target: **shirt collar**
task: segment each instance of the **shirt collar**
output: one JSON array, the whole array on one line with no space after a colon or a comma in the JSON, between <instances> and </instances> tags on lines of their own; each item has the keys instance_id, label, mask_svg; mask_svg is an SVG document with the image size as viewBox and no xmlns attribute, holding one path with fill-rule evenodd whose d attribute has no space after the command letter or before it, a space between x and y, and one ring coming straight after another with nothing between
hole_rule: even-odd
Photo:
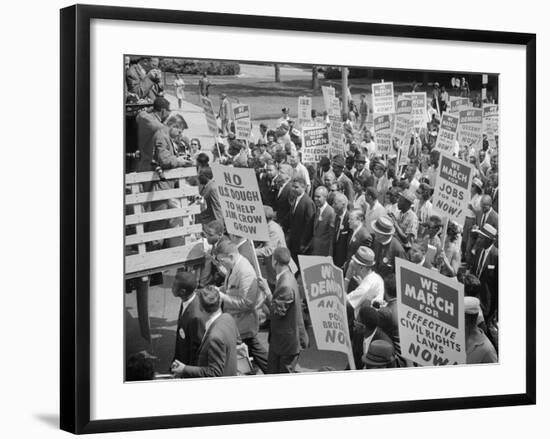
<instances>
[{"instance_id":1,"label":"shirt collar","mask_svg":"<svg viewBox=\"0 0 550 439\"><path fill-rule=\"evenodd\" d=\"M222 313L220 309L217 310L219 311L217 311L209 317L205 324L205 333L216 319L220 317Z\"/></svg>"},{"instance_id":2,"label":"shirt collar","mask_svg":"<svg viewBox=\"0 0 550 439\"><path fill-rule=\"evenodd\" d=\"M284 269L284 270L277 274L276 277L276 281L278 281L280 277L288 271L290 270L288 269Z\"/></svg>"}]
</instances>

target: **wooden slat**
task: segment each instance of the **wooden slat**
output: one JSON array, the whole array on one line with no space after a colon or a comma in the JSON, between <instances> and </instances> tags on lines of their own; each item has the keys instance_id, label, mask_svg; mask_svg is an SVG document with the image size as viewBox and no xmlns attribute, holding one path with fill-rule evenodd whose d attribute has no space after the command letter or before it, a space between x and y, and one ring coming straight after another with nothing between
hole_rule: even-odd
<instances>
[{"instance_id":1,"label":"wooden slat","mask_svg":"<svg viewBox=\"0 0 550 439\"><path fill-rule=\"evenodd\" d=\"M133 210L134 214L139 215L143 212L143 206L139 204L137 204L133 206ZM137 224L136 227L136 234L140 235L144 233L144 228L143 224ZM138 253L142 254L146 252L146 248L144 243L138 245ZM138 185L132 185L131 189L133 194L137 194L140 190Z\"/></svg>"},{"instance_id":2,"label":"wooden slat","mask_svg":"<svg viewBox=\"0 0 550 439\"><path fill-rule=\"evenodd\" d=\"M155 201L165 200L173 198L179 198L187 196L193 196L198 195L198 187L194 186L186 186L182 188L163 190L149 192L145 192L136 194L129 194L125 196L125 201L126 205L138 204L150 202Z\"/></svg>"},{"instance_id":3,"label":"wooden slat","mask_svg":"<svg viewBox=\"0 0 550 439\"><path fill-rule=\"evenodd\" d=\"M178 217L187 217L187 216L200 213L200 206L196 204L192 204L188 206L180 208L172 209L168 209L129 215L126 216L125 223L127 225L141 224L149 222L154 221L173 218Z\"/></svg>"},{"instance_id":4,"label":"wooden slat","mask_svg":"<svg viewBox=\"0 0 550 439\"><path fill-rule=\"evenodd\" d=\"M133 273L142 272L146 270L156 269L161 272L166 267L177 264L181 264L187 261L192 261L204 257L204 246L201 240L196 242L185 246L164 249L143 254L129 255L125 257L125 270L127 279L131 277ZM158 267L164 267L161 269Z\"/></svg>"},{"instance_id":5,"label":"wooden slat","mask_svg":"<svg viewBox=\"0 0 550 439\"><path fill-rule=\"evenodd\" d=\"M148 182L161 180L160 179L157 172L151 171L146 172L135 172L126 174L125 178L126 184L130 184ZM163 172L165 179L169 180L195 176L197 175L196 167L181 167L183 168L178 168L167 170Z\"/></svg>"},{"instance_id":6,"label":"wooden slat","mask_svg":"<svg viewBox=\"0 0 550 439\"><path fill-rule=\"evenodd\" d=\"M140 234L130 235L126 236L125 241L125 245L129 246L157 240L161 240L175 237L188 235L194 233L200 233L202 230L202 224L196 224L186 227L181 227L165 229Z\"/></svg>"}]
</instances>

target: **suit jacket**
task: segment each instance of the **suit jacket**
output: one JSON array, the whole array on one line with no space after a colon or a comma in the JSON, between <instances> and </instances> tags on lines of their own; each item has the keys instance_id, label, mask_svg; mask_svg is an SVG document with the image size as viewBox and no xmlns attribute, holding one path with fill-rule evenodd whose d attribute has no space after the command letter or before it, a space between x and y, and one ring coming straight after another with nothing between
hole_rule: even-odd
<instances>
[{"instance_id":1,"label":"suit jacket","mask_svg":"<svg viewBox=\"0 0 550 439\"><path fill-rule=\"evenodd\" d=\"M176 338L174 358L187 365L197 365L199 348L205 332L205 324L208 316L205 312L201 310L198 298L196 295L182 314L183 303L180 307L179 315L176 333Z\"/></svg>"},{"instance_id":2,"label":"suit jacket","mask_svg":"<svg viewBox=\"0 0 550 439\"><path fill-rule=\"evenodd\" d=\"M492 226L497 230L498 230L498 213L493 209L491 209L488 215L486 220L486 224L490 224ZM476 225L480 228L482 227L481 223L483 216L483 212L479 211L476 215Z\"/></svg>"},{"instance_id":3,"label":"suit jacket","mask_svg":"<svg viewBox=\"0 0 550 439\"><path fill-rule=\"evenodd\" d=\"M282 190L279 196L277 193L274 202L273 207L277 214L277 221L281 226L285 233L289 230L290 215L290 211L291 207L290 202L291 196L291 188L290 183L286 183Z\"/></svg>"},{"instance_id":4,"label":"suit jacket","mask_svg":"<svg viewBox=\"0 0 550 439\"><path fill-rule=\"evenodd\" d=\"M259 325L259 321L256 308L258 300L258 288L255 270L244 256L239 255L234 267L226 277L224 285L224 290L225 294L223 303L224 311L231 315L234 319L242 339L253 337L258 333Z\"/></svg>"},{"instance_id":5,"label":"suit jacket","mask_svg":"<svg viewBox=\"0 0 550 439\"><path fill-rule=\"evenodd\" d=\"M348 212L345 213L342 221L340 225L340 218L336 215L335 222L335 228L333 246L333 258L334 264L340 268L342 268L347 260L348 246L349 240L352 232L349 227L349 221Z\"/></svg>"},{"instance_id":6,"label":"suit jacket","mask_svg":"<svg viewBox=\"0 0 550 439\"><path fill-rule=\"evenodd\" d=\"M258 179L259 188L262 199L263 204L273 207L277 196L278 190L267 177L264 173Z\"/></svg>"},{"instance_id":7,"label":"suit jacket","mask_svg":"<svg viewBox=\"0 0 550 439\"><path fill-rule=\"evenodd\" d=\"M144 81L146 79L147 75L144 70L137 63L132 65L127 69L126 74L126 81L128 92L137 94L141 98L145 97L147 93L146 93Z\"/></svg>"},{"instance_id":8,"label":"suit jacket","mask_svg":"<svg viewBox=\"0 0 550 439\"><path fill-rule=\"evenodd\" d=\"M206 205L206 209L200 213L200 220L201 224L207 224L214 220L219 220L223 222L223 214L221 209L221 205L217 191L213 179L199 189L199 193L204 199Z\"/></svg>"},{"instance_id":9,"label":"suit jacket","mask_svg":"<svg viewBox=\"0 0 550 439\"><path fill-rule=\"evenodd\" d=\"M304 194L293 212L292 210L294 206L291 206L289 226L289 230L287 240L287 245L290 251L293 255L306 254L311 242L313 231L313 225L315 214L315 206L310 197L306 194Z\"/></svg>"},{"instance_id":10,"label":"suit jacket","mask_svg":"<svg viewBox=\"0 0 550 439\"><path fill-rule=\"evenodd\" d=\"M359 248L361 246L370 246L372 241L372 237L365 225L362 225L355 235L353 235L353 231L350 230L349 235L350 236L347 251L346 261L349 261Z\"/></svg>"},{"instance_id":11,"label":"suit jacket","mask_svg":"<svg viewBox=\"0 0 550 439\"><path fill-rule=\"evenodd\" d=\"M395 272L395 258L407 259L406 253L403 247L396 237L392 236L390 243L386 245L383 245L375 239L373 245L373 250L375 254L375 271L383 277L387 275Z\"/></svg>"},{"instance_id":12,"label":"suit jacket","mask_svg":"<svg viewBox=\"0 0 550 439\"><path fill-rule=\"evenodd\" d=\"M217 318L210 326L204 336L199 348L197 366L186 365L183 372L183 378L189 378L208 377L231 376L237 375L237 348L238 332L233 318L229 315L224 313Z\"/></svg>"},{"instance_id":13,"label":"suit jacket","mask_svg":"<svg viewBox=\"0 0 550 439\"><path fill-rule=\"evenodd\" d=\"M490 249L481 268L479 278L481 285L481 290L480 299L482 304L485 308L485 315L489 312L489 308L494 308L498 299L498 270L499 266L498 261L498 249L493 245ZM482 253L482 249L478 248L475 254L471 273L477 276Z\"/></svg>"},{"instance_id":14,"label":"suit jacket","mask_svg":"<svg viewBox=\"0 0 550 439\"><path fill-rule=\"evenodd\" d=\"M278 279L272 298L270 305L270 317L269 350L278 355L294 355L300 352L308 343L302 313L298 285L294 276L290 271L286 271Z\"/></svg>"},{"instance_id":15,"label":"suit jacket","mask_svg":"<svg viewBox=\"0 0 550 439\"><path fill-rule=\"evenodd\" d=\"M313 233L311 242L310 255L327 256L332 255L333 242L334 238L335 216L334 208L327 204L320 216L318 208L316 212L313 225Z\"/></svg>"},{"instance_id":16,"label":"suit jacket","mask_svg":"<svg viewBox=\"0 0 550 439\"><path fill-rule=\"evenodd\" d=\"M137 165L137 172L152 171L153 167L151 163L154 157L155 146L154 137L157 131L164 128L165 126L155 114L146 111L142 111L137 114L136 119L138 130L138 149L140 152L140 159Z\"/></svg>"}]
</instances>

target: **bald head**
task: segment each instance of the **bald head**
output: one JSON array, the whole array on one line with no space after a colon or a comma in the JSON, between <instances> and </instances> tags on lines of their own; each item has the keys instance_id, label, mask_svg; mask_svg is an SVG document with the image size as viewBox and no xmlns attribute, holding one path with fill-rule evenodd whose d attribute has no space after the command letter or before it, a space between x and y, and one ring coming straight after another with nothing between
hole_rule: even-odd
<instances>
[{"instance_id":1,"label":"bald head","mask_svg":"<svg viewBox=\"0 0 550 439\"><path fill-rule=\"evenodd\" d=\"M336 192L334 196L333 206L332 206L337 214L339 215L343 214L346 210L348 204L348 200L346 196L342 193L338 192Z\"/></svg>"},{"instance_id":2,"label":"bald head","mask_svg":"<svg viewBox=\"0 0 550 439\"><path fill-rule=\"evenodd\" d=\"M320 187L317 187L314 193L314 201L317 207L321 208L325 203L328 195L328 191L326 187L322 186L318 186Z\"/></svg>"}]
</instances>

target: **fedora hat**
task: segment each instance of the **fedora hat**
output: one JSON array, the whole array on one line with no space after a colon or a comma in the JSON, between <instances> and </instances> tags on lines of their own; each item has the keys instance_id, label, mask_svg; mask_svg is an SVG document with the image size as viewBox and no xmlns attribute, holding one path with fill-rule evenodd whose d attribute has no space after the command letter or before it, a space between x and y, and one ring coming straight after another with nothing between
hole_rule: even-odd
<instances>
[{"instance_id":1,"label":"fedora hat","mask_svg":"<svg viewBox=\"0 0 550 439\"><path fill-rule=\"evenodd\" d=\"M365 266L370 267L375 265L375 255L372 249L365 246L360 246L356 252L352 257L352 260L361 265Z\"/></svg>"},{"instance_id":2,"label":"fedora hat","mask_svg":"<svg viewBox=\"0 0 550 439\"><path fill-rule=\"evenodd\" d=\"M497 237L497 230L491 225L487 223L482 226L483 227L474 231L492 240L493 241L495 241Z\"/></svg>"},{"instance_id":3,"label":"fedora hat","mask_svg":"<svg viewBox=\"0 0 550 439\"><path fill-rule=\"evenodd\" d=\"M370 345L368 351L364 357L364 363L368 366L384 366L394 361L395 357L394 348L392 344L384 340L373 340Z\"/></svg>"},{"instance_id":4,"label":"fedora hat","mask_svg":"<svg viewBox=\"0 0 550 439\"><path fill-rule=\"evenodd\" d=\"M395 228L392 221L388 216L382 216L371 222L371 225L374 231L381 234L386 235L393 235L395 231Z\"/></svg>"}]
</instances>

